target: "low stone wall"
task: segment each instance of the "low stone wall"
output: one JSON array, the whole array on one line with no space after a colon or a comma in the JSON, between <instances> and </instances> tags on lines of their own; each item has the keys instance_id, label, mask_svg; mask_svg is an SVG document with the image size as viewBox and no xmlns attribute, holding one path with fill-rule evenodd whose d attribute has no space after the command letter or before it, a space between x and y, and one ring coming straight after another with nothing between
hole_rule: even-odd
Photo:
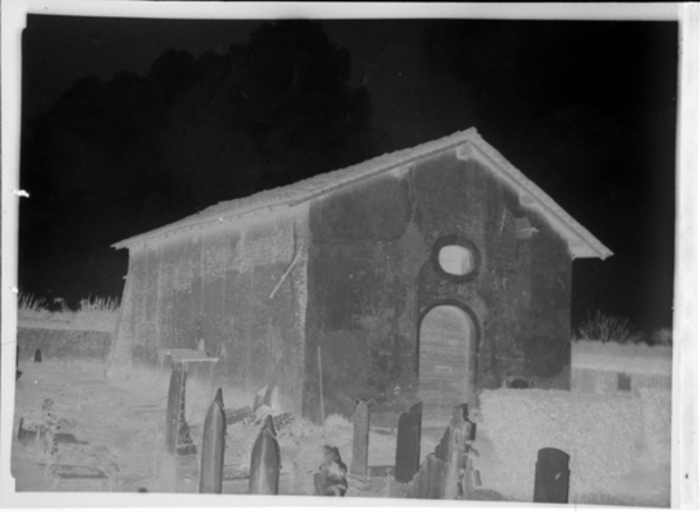
<instances>
[{"instance_id":1,"label":"low stone wall","mask_svg":"<svg viewBox=\"0 0 700 512\"><path fill-rule=\"evenodd\" d=\"M638 394L644 389L650 388L665 391L670 394L672 387L672 375L649 375L633 372L628 373L624 372L599 370L584 368L574 368L572 372L572 380L571 389L575 392L605 394L621 392L630 392Z\"/></svg>"},{"instance_id":2,"label":"low stone wall","mask_svg":"<svg viewBox=\"0 0 700 512\"><path fill-rule=\"evenodd\" d=\"M672 347L662 346L648 346L644 344L632 345L624 345L612 342L606 343L591 341L579 341L572 343L572 375L571 390L575 392L607 394L621 392L631 392L638 394L644 389L656 389L670 393L672 386Z\"/></svg>"},{"instance_id":3,"label":"low stone wall","mask_svg":"<svg viewBox=\"0 0 700 512\"><path fill-rule=\"evenodd\" d=\"M564 391L528 389L501 389L484 391L481 395L481 424L477 430L477 435L487 436L493 444L498 458L508 470L496 475L482 475L494 482L492 489L519 501L532 501L536 460L539 449L549 447L557 448L571 455L570 496L597 493L616 494L621 478L633 469L637 455L645 443L644 405L637 395L620 393L608 395L577 393ZM650 424L650 434L670 428L670 418L660 426ZM659 434L657 445L664 441ZM670 444L664 448L670 453Z\"/></svg>"},{"instance_id":4,"label":"low stone wall","mask_svg":"<svg viewBox=\"0 0 700 512\"><path fill-rule=\"evenodd\" d=\"M36 350L40 348L42 355L42 360L106 360L109 353L112 341L112 333L88 330L74 330L63 328L57 329L46 326L36 327L18 326L17 340L20 353L20 361L32 360Z\"/></svg>"}]
</instances>

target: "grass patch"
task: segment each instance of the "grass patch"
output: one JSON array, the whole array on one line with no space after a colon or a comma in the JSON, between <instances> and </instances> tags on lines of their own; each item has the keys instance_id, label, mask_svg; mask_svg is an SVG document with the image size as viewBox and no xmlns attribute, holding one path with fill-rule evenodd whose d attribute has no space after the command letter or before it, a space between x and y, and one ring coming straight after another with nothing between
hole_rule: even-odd
<instances>
[{"instance_id":1,"label":"grass patch","mask_svg":"<svg viewBox=\"0 0 700 512\"><path fill-rule=\"evenodd\" d=\"M118 299L109 297L89 297L81 300L76 310L71 310L63 298L54 299L53 305L44 298L37 297L32 294L20 292L18 296L18 321L26 323L38 323L59 324L77 329L87 330L112 331L115 327L119 312L120 304Z\"/></svg>"}]
</instances>

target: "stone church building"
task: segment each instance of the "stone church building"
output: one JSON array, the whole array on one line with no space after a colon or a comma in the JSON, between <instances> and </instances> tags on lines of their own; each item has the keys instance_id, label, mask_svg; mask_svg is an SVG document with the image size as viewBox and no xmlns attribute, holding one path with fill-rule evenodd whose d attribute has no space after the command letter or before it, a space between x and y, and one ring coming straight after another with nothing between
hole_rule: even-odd
<instances>
[{"instance_id":1,"label":"stone church building","mask_svg":"<svg viewBox=\"0 0 700 512\"><path fill-rule=\"evenodd\" d=\"M424 421L447 422L455 404L476 401L479 391L513 384L569 390L571 379L570 309L574 258L608 258L612 253L472 129L283 187L218 204L170 225L118 242L112 247L129 250L129 268L111 354L112 361L156 366L159 352L167 348L201 348L218 359L213 374L215 385L233 387L252 393L269 382L279 387L281 404L285 410L319 421L322 413L351 415L357 398L372 399L376 408L399 411L422 399Z\"/></svg>"}]
</instances>

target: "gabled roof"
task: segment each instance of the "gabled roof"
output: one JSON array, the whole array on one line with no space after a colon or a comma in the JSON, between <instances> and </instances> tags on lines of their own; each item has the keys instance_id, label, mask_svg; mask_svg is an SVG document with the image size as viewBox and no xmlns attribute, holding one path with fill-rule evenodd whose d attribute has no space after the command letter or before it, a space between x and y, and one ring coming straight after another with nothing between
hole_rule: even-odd
<instances>
[{"instance_id":1,"label":"gabled roof","mask_svg":"<svg viewBox=\"0 0 700 512\"><path fill-rule=\"evenodd\" d=\"M258 213L270 213L298 205L375 176L410 165L416 161L451 150L457 150L459 156L481 160L518 193L522 204L539 210L551 224L567 241L574 257L596 257L605 259L613 253L570 216L545 193L505 159L498 151L482 139L475 128L471 129L407 149L380 156L347 168L323 174L286 186L260 192L244 198L221 202L176 222L116 243L112 247L117 249L133 247L148 240L158 238L189 229L237 219Z\"/></svg>"}]
</instances>

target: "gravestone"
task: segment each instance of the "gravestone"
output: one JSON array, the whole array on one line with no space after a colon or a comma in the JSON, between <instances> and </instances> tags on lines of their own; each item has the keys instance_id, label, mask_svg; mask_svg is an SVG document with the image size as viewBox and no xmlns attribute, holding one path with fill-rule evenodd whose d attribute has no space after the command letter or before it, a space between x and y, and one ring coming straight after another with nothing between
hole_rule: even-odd
<instances>
[{"instance_id":1,"label":"gravestone","mask_svg":"<svg viewBox=\"0 0 700 512\"><path fill-rule=\"evenodd\" d=\"M169 389L166 416L166 450L171 454L187 455L196 453L196 448L190 436L189 426L185 420L185 402L186 380L187 374L184 367L184 363L174 363L172 370Z\"/></svg>"},{"instance_id":2,"label":"gravestone","mask_svg":"<svg viewBox=\"0 0 700 512\"><path fill-rule=\"evenodd\" d=\"M459 404L458 408L462 411L461 412L462 419L466 422L465 439L470 442L476 440L476 423L470 420L469 416L469 412L468 403Z\"/></svg>"},{"instance_id":3,"label":"gravestone","mask_svg":"<svg viewBox=\"0 0 700 512\"><path fill-rule=\"evenodd\" d=\"M166 448L169 454L174 454L177 446L177 434L179 429L180 411L180 403L183 398L184 392L184 372L177 365L173 365L170 379L166 415Z\"/></svg>"},{"instance_id":4,"label":"gravestone","mask_svg":"<svg viewBox=\"0 0 700 512\"><path fill-rule=\"evenodd\" d=\"M253 411L256 411L264 404L267 393L268 393L269 385L265 385L255 394L253 406Z\"/></svg>"},{"instance_id":5,"label":"gravestone","mask_svg":"<svg viewBox=\"0 0 700 512\"><path fill-rule=\"evenodd\" d=\"M631 374L625 373L617 373L617 389L621 391L631 391Z\"/></svg>"},{"instance_id":6,"label":"gravestone","mask_svg":"<svg viewBox=\"0 0 700 512\"><path fill-rule=\"evenodd\" d=\"M539 450L536 466L534 497L533 501L536 503L568 503L569 480L570 476L569 463L570 456L559 449L553 448L544 448Z\"/></svg>"},{"instance_id":7,"label":"gravestone","mask_svg":"<svg viewBox=\"0 0 700 512\"><path fill-rule=\"evenodd\" d=\"M281 458L279 446L276 436L276 432L272 420L272 416L268 415L260 432L254 444L251 454L249 485L249 494L268 495L277 495L279 491L279 478L281 463Z\"/></svg>"},{"instance_id":8,"label":"gravestone","mask_svg":"<svg viewBox=\"0 0 700 512\"><path fill-rule=\"evenodd\" d=\"M467 404L460 404L453 409L453 417L441 443L443 448L446 465L441 495L442 499L455 499L464 497L463 476L466 470L466 465L468 458L468 452L474 425L469 419Z\"/></svg>"},{"instance_id":9,"label":"gravestone","mask_svg":"<svg viewBox=\"0 0 700 512\"><path fill-rule=\"evenodd\" d=\"M474 496L475 488L481 485L479 471L474 469L472 459L469 455L469 451L466 452L466 462L462 471L462 475L460 484L461 488L457 494L463 499L469 499Z\"/></svg>"},{"instance_id":10,"label":"gravestone","mask_svg":"<svg viewBox=\"0 0 700 512\"><path fill-rule=\"evenodd\" d=\"M253 411L257 412L261 407L265 406L274 410L279 409L279 390L278 386L272 386L268 384L262 387L256 394L254 398Z\"/></svg>"},{"instance_id":11,"label":"gravestone","mask_svg":"<svg viewBox=\"0 0 700 512\"><path fill-rule=\"evenodd\" d=\"M353 417L353 435L352 458L350 469L350 474L363 480L368 479L368 457L369 429L370 419L369 404L363 400L357 400L355 410Z\"/></svg>"},{"instance_id":12,"label":"gravestone","mask_svg":"<svg viewBox=\"0 0 700 512\"><path fill-rule=\"evenodd\" d=\"M410 408L409 412L401 414L399 419L396 450L395 475L395 481L403 483L407 483L411 481L420 468L420 455L421 433L422 411L422 402L419 402Z\"/></svg>"},{"instance_id":13,"label":"gravestone","mask_svg":"<svg viewBox=\"0 0 700 512\"><path fill-rule=\"evenodd\" d=\"M215 397L206 414L202 442L202 450L200 470L199 493L216 493L221 494L222 490L226 427L226 419L223 406L222 390L219 388Z\"/></svg>"}]
</instances>

